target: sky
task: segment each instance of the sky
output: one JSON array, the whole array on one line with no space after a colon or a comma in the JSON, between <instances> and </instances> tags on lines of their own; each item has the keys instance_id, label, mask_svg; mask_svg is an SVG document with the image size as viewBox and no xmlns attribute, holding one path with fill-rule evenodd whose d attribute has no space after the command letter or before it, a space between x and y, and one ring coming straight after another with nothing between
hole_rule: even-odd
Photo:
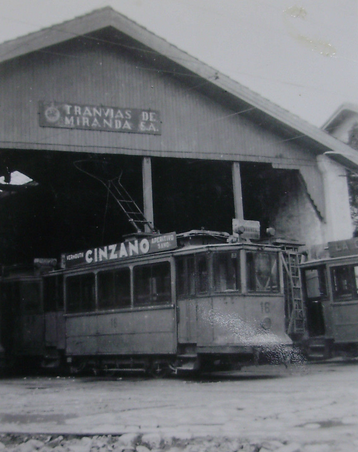
<instances>
[{"instance_id":1,"label":"sky","mask_svg":"<svg viewBox=\"0 0 358 452\"><path fill-rule=\"evenodd\" d=\"M193 56L287 110L320 128L344 102L358 104L358 0L302 0L298 2L294 0L31 0L0 0L0 42L4 42L85 14L102 7L109 6Z\"/></svg>"}]
</instances>

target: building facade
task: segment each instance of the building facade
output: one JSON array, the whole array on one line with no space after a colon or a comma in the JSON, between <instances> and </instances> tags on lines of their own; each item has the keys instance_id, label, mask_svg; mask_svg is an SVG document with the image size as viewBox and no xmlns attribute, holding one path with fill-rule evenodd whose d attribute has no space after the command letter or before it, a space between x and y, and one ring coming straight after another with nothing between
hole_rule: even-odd
<instances>
[{"instance_id":1,"label":"building facade","mask_svg":"<svg viewBox=\"0 0 358 452\"><path fill-rule=\"evenodd\" d=\"M2 217L0 245L3 263L53 254L112 240L130 230L123 214L114 213L116 206L108 200L107 181L119 178L143 210L146 218L163 232L200 228L230 230L232 218L261 221L263 236L267 227L275 227L277 236L305 243L307 247L352 237L346 169L357 170L357 163L349 147L190 56L109 8L105 8L82 17L3 44L0 48L0 175L5 179L0 189L17 195L0 198ZM10 177L17 170L36 182L34 186L14 187Z\"/></svg>"}]
</instances>

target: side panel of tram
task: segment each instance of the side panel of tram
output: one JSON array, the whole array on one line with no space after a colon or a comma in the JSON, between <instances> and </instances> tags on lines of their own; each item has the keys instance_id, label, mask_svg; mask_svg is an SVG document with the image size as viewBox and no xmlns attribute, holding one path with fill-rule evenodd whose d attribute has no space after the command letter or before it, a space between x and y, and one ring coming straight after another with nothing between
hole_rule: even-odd
<instances>
[{"instance_id":1,"label":"side panel of tram","mask_svg":"<svg viewBox=\"0 0 358 452\"><path fill-rule=\"evenodd\" d=\"M109 355L154 355L172 354L176 352L176 325L174 285L171 280L173 260L168 259L164 261L152 260L142 260L140 264L132 264L125 266L74 272L67 274L65 279L66 293L66 356L78 356L97 357Z\"/></svg>"}]
</instances>

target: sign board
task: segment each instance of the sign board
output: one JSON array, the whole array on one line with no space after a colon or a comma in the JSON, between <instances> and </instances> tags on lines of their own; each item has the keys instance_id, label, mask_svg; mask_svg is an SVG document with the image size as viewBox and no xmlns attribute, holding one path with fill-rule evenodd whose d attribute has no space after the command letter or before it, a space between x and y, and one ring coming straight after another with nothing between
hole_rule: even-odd
<instances>
[{"instance_id":1,"label":"sign board","mask_svg":"<svg viewBox=\"0 0 358 452\"><path fill-rule=\"evenodd\" d=\"M117 132L159 135L161 134L161 126L160 113L154 110L99 106L57 102L55 101L47 102L39 101L39 123L41 127L65 128Z\"/></svg>"},{"instance_id":2,"label":"sign board","mask_svg":"<svg viewBox=\"0 0 358 452\"><path fill-rule=\"evenodd\" d=\"M83 251L72 253L64 254L62 260L63 267L70 268L80 265L89 265L107 261L122 260L128 258L170 250L177 248L177 241L176 232L148 237L131 239L121 243L109 245L103 247L93 248Z\"/></svg>"},{"instance_id":3,"label":"sign board","mask_svg":"<svg viewBox=\"0 0 358 452\"><path fill-rule=\"evenodd\" d=\"M259 221L249 220L237 219L233 219L232 222L233 233L235 234L239 234L241 238L251 239L258 240L260 239L260 223Z\"/></svg>"},{"instance_id":4,"label":"sign board","mask_svg":"<svg viewBox=\"0 0 358 452\"><path fill-rule=\"evenodd\" d=\"M358 255L358 237L356 238L355 238L344 240L329 242L328 243L328 248L330 257L341 257L354 255Z\"/></svg>"}]
</instances>

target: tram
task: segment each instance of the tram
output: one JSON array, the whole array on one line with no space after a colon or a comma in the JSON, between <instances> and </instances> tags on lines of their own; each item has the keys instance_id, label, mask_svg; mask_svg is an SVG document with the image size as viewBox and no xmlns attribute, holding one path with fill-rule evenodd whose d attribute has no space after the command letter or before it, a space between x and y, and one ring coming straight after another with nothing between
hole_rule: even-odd
<instances>
[{"instance_id":1,"label":"tram","mask_svg":"<svg viewBox=\"0 0 358 452\"><path fill-rule=\"evenodd\" d=\"M261 242L255 243L240 236L210 231L195 230L185 233L153 234L137 233L120 243L63 255L59 266L38 261L35 270L24 272L4 270L1 278L2 340L7 355L23 362L30 358L40 360L42 365L49 367L68 366L73 373L90 368L95 372L113 372L123 370L140 370L156 375L191 370L237 368L244 364L267 362L280 363L288 361L292 348L292 341L286 333L284 282L281 247Z\"/></svg>"},{"instance_id":2,"label":"tram","mask_svg":"<svg viewBox=\"0 0 358 452\"><path fill-rule=\"evenodd\" d=\"M304 300L306 310L307 330L307 337L305 343L308 356L312 358L329 358L335 356L358 356L358 237L348 240L343 240L328 243L328 249L322 257L314 259L307 259L301 265L301 270Z\"/></svg>"}]
</instances>

